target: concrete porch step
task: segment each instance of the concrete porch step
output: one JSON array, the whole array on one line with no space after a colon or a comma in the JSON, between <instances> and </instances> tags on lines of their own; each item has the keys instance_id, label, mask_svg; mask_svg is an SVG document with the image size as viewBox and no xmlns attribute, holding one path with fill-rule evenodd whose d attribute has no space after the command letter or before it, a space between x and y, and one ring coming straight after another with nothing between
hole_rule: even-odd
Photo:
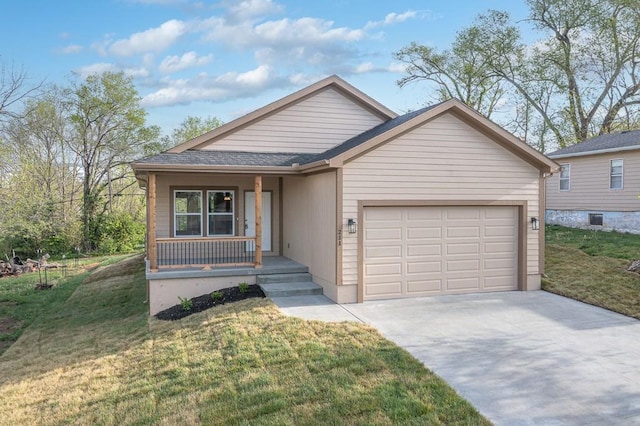
<instances>
[{"instance_id":1,"label":"concrete porch step","mask_svg":"<svg viewBox=\"0 0 640 426\"><path fill-rule=\"evenodd\" d=\"M295 281L271 283L258 283L258 284L267 297L283 297L307 295L319 295L323 294L323 290L321 286L309 280L296 282Z\"/></svg>"},{"instance_id":2,"label":"concrete porch step","mask_svg":"<svg viewBox=\"0 0 640 426\"><path fill-rule=\"evenodd\" d=\"M256 277L258 284L283 283L288 282L298 282L312 281L312 275L306 272L300 273L293 273L271 274L261 274Z\"/></svg>"}]
</instances>

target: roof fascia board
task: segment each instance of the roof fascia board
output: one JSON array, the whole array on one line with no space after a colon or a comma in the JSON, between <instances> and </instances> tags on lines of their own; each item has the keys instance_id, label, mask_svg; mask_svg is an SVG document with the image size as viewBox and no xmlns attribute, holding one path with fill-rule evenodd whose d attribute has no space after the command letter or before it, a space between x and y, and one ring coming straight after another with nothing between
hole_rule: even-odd
<instances>
[{"instance_id":1,"label":"roof fascia board","mask_svg":"<svg viewBox=\"0 0 640 426\"><path fill-rule=\"evenodd\" d=\"M640 145L636 145L632 146L622 147L596 150L567 154L553 155L549 155L549 158L556 159L562 159L574 157L578 157L594 155L612 153L627 151L640 150Z\"/></svg>"},{"instance_id":2,"label":"roof fascia board","mask_svg":"<svg viewBox=\"0 0 640 426\"><path fill-rule=\"evenodd\" d=\"M266 117L286 107L299 102L314 94L333 86L350 95L356 101L372 112L378 115L382 118L390 119L395 118L397 114L337 76L333 75L260 108L182 144L176 146L166 151L170 153L178 153L183 152L189 149L198 148L205 144L211 143L213 140L240 129L258 120Z\"/></svg>"},{"instance_id":3,"label":"roof fascia board","mask_svg":"<svg viewBox=\"0 0 640 426\"><path fill-rule=\"evenodd\" d=\"M297 167L283 166L232 166L210 165L174 165L162 164L140 163L132 163L135 172L175 172L198 173L202 172L213 173L255 174L295 174L299 173Z\"/></svg>"}]
</instances>

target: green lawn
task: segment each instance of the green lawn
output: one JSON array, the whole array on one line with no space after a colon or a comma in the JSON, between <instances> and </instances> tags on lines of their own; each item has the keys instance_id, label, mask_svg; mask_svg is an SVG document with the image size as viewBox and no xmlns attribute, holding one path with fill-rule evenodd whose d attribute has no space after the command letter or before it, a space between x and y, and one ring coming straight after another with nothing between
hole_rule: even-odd
<instances>
[{"instance_id":1,"label":"green lawn","mask_svg":"<svg viewBox=\"0 0 640 426\"><path fill-rule=\"evenodd\" d=\"M39 318L47 317L48 313L58 310L76 289L87 275L87 271L101 264L107 264L120 260L125 256L113 256L109 257L91 258L82 259L77 262L70 260L66 262L67 267L63 269L51 269L45 274L43 270L40 274L36 272L0 278L0 355L15 341L19 338L26 328ZM53 288L46 290L37 290L36 286L39 282L53 284Z\"/></svg>"},{"instance_id":2,"label":"green lawn","mask_svg":"<svg viewBox=\"0 0 640 426\"><path fill-rule=\"evenodd\" d=\"M268 299L252 299L219 307L173 322L163 322L146 316L144 272L139 258L125 261L94 273L80 285L69 299L45 315L40 316L0 358L0 424L168 424L334 425L449 424L481 425L490 423L447 385L406 352L384 338L372 328L356 323L326 323L286 317Z\"/></svg>"},{"instance_id":3,"label":"green lawn","mask_svg":"<svg viewBox=\"0 0 640 426\"><path fill-rule=\"evenodd\" d=\"M555 226L548 226L546 232L546 253L545 272L548 277L543 279L542 286L544 290L552 292L640 319L640 275L626 270L631 261L640 258L640 235L625 234L614 232L580 230Z\"/></svg>"}]
</instances>

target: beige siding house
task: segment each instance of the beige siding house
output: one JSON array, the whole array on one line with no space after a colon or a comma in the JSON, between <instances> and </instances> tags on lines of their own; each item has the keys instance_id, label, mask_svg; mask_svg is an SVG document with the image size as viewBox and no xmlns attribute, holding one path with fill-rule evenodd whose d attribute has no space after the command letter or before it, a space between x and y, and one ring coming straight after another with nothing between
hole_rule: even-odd
<instances>
[{"instance_id":1,"label":"beige siding house","mask_svg":"<svg viewBox=\"0 0 640 426\"><path fill-rule=\"evenodd\" d=\"M177 303L178 297L192 297L242 282L259 283L263 275L288 263L302 266L327 297L340 303L458 293L539 289L543 263L544 177L557 169L558 165L456 99L400 116L334 75L168 151L133 163L133 168L148 197L147 274L151 315Z\"/></svg>"},{"instance_id":2,"label":"beige siding house","mask_svg":"<svg viewBox=\"0 0 640 426\"><path fill-rule=\"evenodd\" d=\"M547 180L547 208L546 213L547 223L580 228L615 230L623 232L640 233L640 144L640 131L627 131L602 135L549 154L561 167L561 171Z\"/></svg>"}]
</instances>

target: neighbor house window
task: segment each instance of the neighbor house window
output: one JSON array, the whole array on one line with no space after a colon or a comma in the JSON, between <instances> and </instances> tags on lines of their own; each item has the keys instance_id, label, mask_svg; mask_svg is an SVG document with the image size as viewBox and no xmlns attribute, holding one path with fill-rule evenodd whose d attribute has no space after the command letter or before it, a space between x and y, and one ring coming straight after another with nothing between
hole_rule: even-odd
<instances>
[{"instance_id":1,"label":"neighbor house window","mask_svg":"<svg viewBox=\"0 0 640 426\"><path fill-rule=\"evenodd\" d=\"M560 168L560 191L569 191L570 189L570 170L571 172L570 164L563 164Z\"/></svg>"},{"instance_id":2,"label":"neighbor house window","mask_svg":"<svg viewBox=\"0 0 640 426\"><path fill-rule=\"evenodd\" d=\"M589 225L594 226L602 226L603 224L603 214L599 214L589 213Z\"/></svg>"},{"instance_id":3,"label":"neighbor house window","mask_svg":"<svg viewBox=\"0 0 640 426\"><path fill-rule=\"evenodd\" d=\"M202 191L186 190L176 190L174 193L174 225L175 231L174 233L176 237L187 236L202 236Z\"/></svg>"},{"instance_id":4,"label":"neighbor house window","mask_svg":"<svg viewBox=\"0 0 640 426\"><path fill-rule=\"evenodd\" d=\"M623 189L623 159L615 159L610 161L610 189L614 190L618 190Z\"/></svg>"},{"instance_id":5,"label":"neighbor house window","mask_svg":"<svg viewBox=\"0 0 640 426\"><path fill-rule=\"evenodd\" d=\"M234 236L234 191L227 191L213 190L207 191L208 203L208 236Z\"/></svg>"}]
</instances>

